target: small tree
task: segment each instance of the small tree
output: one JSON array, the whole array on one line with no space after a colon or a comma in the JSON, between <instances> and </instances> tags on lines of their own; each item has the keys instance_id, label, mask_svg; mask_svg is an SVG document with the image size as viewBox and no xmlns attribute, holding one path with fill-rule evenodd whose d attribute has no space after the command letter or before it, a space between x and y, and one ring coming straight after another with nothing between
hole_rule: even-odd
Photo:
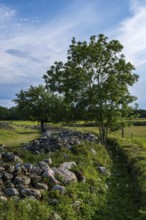
<instances>
[{"instance_id":1,"label":"small tree","mask_svg":"<svg viewBox=\"0 0 146 220\"><path fill-rule=\"evenodd\" d=\"M51 120L52 117L56 111L56 103L58 103L58 99L54 94L48 93L44 86L40 85L35 87L34 86L30 86L28 90L22 90L17 94L16 95L17 99L13 100L17 105L20 114L23 114L24 117L27 118L39 121L41 124L41 130L44 131L44 122Z\"/></svg>"},{"instance_id":2,"label":"small tree","mask_svg":"<svg viewBox=\"0 0 146 220\"><path fill-rule=\"evenodd\" d=\"M56 62L47 72L44 76L47 88L54 92L56 91L64 95L66 99L66 101L75 107L79 108L81 112L88 114L97 121L101 142L105 144L106 143L108 131L113 128L115 124L116 124L128 116L132 108L128 105L137 99L129 93L129 87L133 85L138 79L138 75L133 73L134 67L130 62L126 62L124 55L121 52L123 48L119 41L115 40L108 41L108 38L101 34L98 36L92 36L89 42L76 42L74 37L68 51L67 61L66 63Z\"/></svg>"}]
</instances>

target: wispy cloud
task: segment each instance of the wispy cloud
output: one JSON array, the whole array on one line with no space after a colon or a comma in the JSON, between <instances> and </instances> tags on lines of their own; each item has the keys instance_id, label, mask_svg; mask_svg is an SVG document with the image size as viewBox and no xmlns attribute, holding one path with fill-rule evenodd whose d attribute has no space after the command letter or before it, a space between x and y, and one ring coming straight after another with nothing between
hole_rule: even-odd
<instances>
[{"instance_id":1,"label":"wispy cloud","mask_svg":"<svg viewBox=\"0 0 146 220\"><path fill-rule=\"evenodd\" d=\"M65 60L68 47L73 36L74 36L79 40L88 40L91 35L95 34L104 33L112 38L119 39L125 47L125 52L126 56L136 67L141 68L141 73L146 64L146 37L146 5L144 4L145 0L141 0L141 5L138 0L131 0L130 9L131 15L120 23L110 30L110 27L106 26L111 19L114 20L114 14L110 5L101 8L101 1L91 0L93 1L83 0L80 1L76 0L74 1L70 1L67 7L63 9L61 13L56 15L53 19L47 20L43 20L39 17L19 17L16 9L6 7L5 5L0 4L0 58L1 56L0 65L0 87L2 86L1 92L6 93L8 101L11 97L22 88L26 88L30 85L36 85L39 83L43 82L42 76L53 62L57 60ZM5 99L0 97L1 101ZM118 13L116 10L116 16ZM104 30L102 29L104 25ZM8 89L7 84L10 89Z\"/></svg>"},{"instance_id":2,"label":"wispy cloud","mask_svg":"<svg viewBox=\"0 0 146 220\"><path fill-rule=\"evenodd\" d=\"M1 4L0 5L0 23L7 22L13 17L17 14L16 13L15 10L13 10Z\"/></svg>"},{"instance_id":3,"label":"wispy cloud","mask_svg":"<svg viewBox=\"0 0 146 220\"><path fill-rule=\"evenodd\" d=\"M140 76L139 82L132 88L131 89L132 93L137 97L138 97L138 102L142 108L146 107L146 101L144 100L146 96L146 89L145 91L146 79L145 73L146 65L146 1L144 0L138 1L140 0L130 0L129 11L130 9L131 14L129 17L124 20L119 24L110 31L110 34L112 38L119 39L120 41L124 46L124 53L126 56L127 60L128 60L133 63L136 68L136 71Z\"/></svg>"},{"instance_id":4,"label":"wispy cloud","mask_svg":"<svg viewBox=\"0 0 146 220\"><path fill-rule=\"evenodd\" d=\"M22 88L27 88L30 84L35 85L43 81L42 77L49 67L56 60L65 60L66 55L68 47L73 36L78 36L79 39L83 36L83 32L95 23L95 20L100 22L99 16L96 12L93 4L78 5L76 1L70 8L66 8L67 12L66 10L60 17L58 16L53 20L46 21L43 23L38 17L32 18L19 18L16 11L7 7L3 5L0 5L0 54L1 59L0 62L0 86L4 85L3 86L3 93L7 93L7 98L12 96L10 95L16 91L18 91ZM10 88L14 86L16 90L12 89L7 90L7 84Z\"/></svg>"},{"instance_id":5,"label":"wispy cloud","mask_svg":"<svg viewBox=\"0 0 146 220\"><path fill-rule=\"evenodd\" d=\"M146 4L139 4L140 1L135 0L131 0L130 8L131 12L131 16L121 22L122 23L117 26L119 27L115 27L115 31L112 30L112 36L119 39L123 44L125 48L124 50L128 58L132 62L136 65L136 67L145 63L146 63L146 58L145 60L146 54L146 8ZM143 2L145 1L141 1L141 3Z\"/></svg>"}]
</instances>

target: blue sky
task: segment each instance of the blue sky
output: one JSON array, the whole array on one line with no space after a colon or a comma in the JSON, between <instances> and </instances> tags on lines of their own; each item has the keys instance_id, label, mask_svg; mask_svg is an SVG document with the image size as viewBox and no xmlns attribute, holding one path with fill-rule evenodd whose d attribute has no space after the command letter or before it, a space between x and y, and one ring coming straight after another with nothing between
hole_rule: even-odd
<instances>
[{"instance_id":1,"label":"blue sky","mask_svg":"<svg viewBox=\"0 0 146 220\"><path fill-rule=\"evenodd\" d=\"M131 93L138 97L137 101L140 108L146 108L146 76L145 72L146 68L146 0L61 0L0 0L0 106L10 107L14 105L11 101L20 90L28 88L31 84L35 86L43 82L42 77L53 63L54 61L65 60L67 51L73 36L78 40L88 40L91 35L97 35L101 33L105 34L110 39L118 39L124 46L124 53L128 61L135 65L136 71L140 76L139 82L137 83L130 89Z\"/></svg>"}]
</instances>

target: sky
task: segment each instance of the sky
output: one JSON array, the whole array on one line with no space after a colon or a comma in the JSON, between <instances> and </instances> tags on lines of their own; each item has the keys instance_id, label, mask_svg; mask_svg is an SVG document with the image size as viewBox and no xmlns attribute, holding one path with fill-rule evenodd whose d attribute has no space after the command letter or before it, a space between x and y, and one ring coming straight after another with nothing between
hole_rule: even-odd
<instances>
[{"instance_id":1,"label":"sky","mask_svg":"<svg viewBox=\"0 0 146 220\"><path fill-rule=\"evenodd\" d=\"M124 47L123 53L126 57L126 60L131 62L136 68L135 73L139 74L140 77L138 82L129 91L138 98L137 102L140 108L146 109L146 29L146 0L0 0L0 106L10 107L14 106L12 100L16 98L15 94L18 93L22 89L28 89L30 85L36 86L45 82L42 77L53 63L56 61L65 61L68 49L72 38L75 37L77 41L88 41L91 35L103 34L109 38L109 40L115 39L120 41Z\"/></svg>"}]
</instances>

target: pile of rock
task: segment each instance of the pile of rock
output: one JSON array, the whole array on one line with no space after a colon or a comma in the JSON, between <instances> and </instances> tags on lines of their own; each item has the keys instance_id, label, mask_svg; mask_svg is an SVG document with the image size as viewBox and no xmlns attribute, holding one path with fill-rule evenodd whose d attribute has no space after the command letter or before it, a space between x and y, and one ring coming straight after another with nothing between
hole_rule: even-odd
<instances>
[{"instance_id":1,"label":"pile of rock","mask_svg":"<svg viewBox=\"0 0 146 220\"><path fill-rule=\"evenodd\" d=\"M38 154L41 153L45 153L59 149L62 147L66 147L67 149L71 149L73 145L80 145L83 140L98 142L98 138L93 134L89 133L83 133L76 131L72 131L68 130L59 132L53 132L48 130L48 131L45 132L42 137L38 139L30 142L26 145L23 146L23 149L31 151Z\"/></svg>"},{"instance_id":2,"label":"pile of rock","mask_svg":"<svg viewBox=\"0 0 146 220\"><path fill-rule=\"evenodd\" d=\"M9 161L9 162L17 156L12 153L8 152L10 153L3 153L1 154L2 160L0 167L0 200L7 201L8 196L9 197L20 198L29 197L37 199L41 199L41 194L43 191L54 190L58 190L62 193L65 193L66 191L65 187L63 185L67 184L71 182L77 182L77 178L75 174L69 170L74 166L76 166L76 162L65 162L58 167L50 167L51 163L52 163L51 158L48 158L43 161L41 161L34 165L30 163L18 163L14 164L4 163Z\"/></svg>"},{"instance_id":3,"label":"pile of rock","mask_svg":"<svg viewBox=\"0 0 146 220\"><path fill-rule=\"evenodd\" d=\"M74 182L81 181L86 182L85 178L81 173L76 171L76 174L70 170L77 164L74 162L66 162L62 163L59 167L51 167L52 163L51 158L46 158L45 160L41 161L34 165L31 163L23 163L22 159L18 156L11 152L4 152L4 145L0 145L0 200L6 201L10 197L19 198L32 197L30 198L40 199L43 191L54 190L58 190L62 193L66 193L65 185ZM68 149L72 149L73 145L80 145L82 140L98 142L98 140L96 136L90 133L82 134L84 133L67 130L59 131L53 131L47 130L39 139L29 142L27 145L23 146L23 149L31 151L34 153L46 153L60 148L63 146ZM96 153L94 149L92 149L94 155Z\"/></svg>"},{"instance_id":4,"label":"pile of rock","mask_svg":"<svg viewBox=\"0 0 146 220\"><path fill-rule=\"evenodd\" d=\"M5 162L18 162L22 163L23 162L21 158L13 153L14 152L1 152L0 155L0 163ZM2 149L4 148L0 148L0 152L1 150Z\"/></svg>"},{"instance_id":5,"label":"pile of rock","mask_svg":"<svg viewBox=\"0 0 146 220\"><path fill-rule=\"evenodd\" d=\"M7 122L0 122L0 129L14 130L13 126L11 125Z\"/></svg>"}]
</instances>

